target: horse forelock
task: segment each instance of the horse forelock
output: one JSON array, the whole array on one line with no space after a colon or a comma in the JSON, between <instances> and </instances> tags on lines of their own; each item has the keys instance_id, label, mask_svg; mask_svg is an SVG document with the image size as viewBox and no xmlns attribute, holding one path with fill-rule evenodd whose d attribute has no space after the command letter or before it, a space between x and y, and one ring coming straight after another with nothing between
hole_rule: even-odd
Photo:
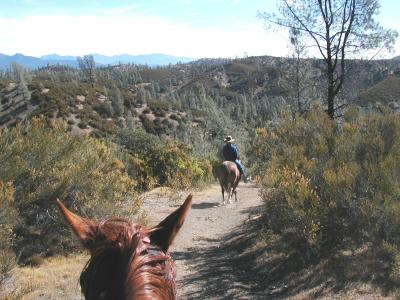
<instances>
[{"instance_id":1,"label":"horse forelock","mask_svg":"<svg viewBox=\"0 0 400 300\"><path fill-rule=\"evenodd\" d=\"M111 219L100 223L98 229L98 235L99 239L95 244L97 246L81 275L80 281L82 289L86 299L175 299L175 267L171 257L150 243L149 233L153 231L123 219Z\"/></svg>"}]
</instances>

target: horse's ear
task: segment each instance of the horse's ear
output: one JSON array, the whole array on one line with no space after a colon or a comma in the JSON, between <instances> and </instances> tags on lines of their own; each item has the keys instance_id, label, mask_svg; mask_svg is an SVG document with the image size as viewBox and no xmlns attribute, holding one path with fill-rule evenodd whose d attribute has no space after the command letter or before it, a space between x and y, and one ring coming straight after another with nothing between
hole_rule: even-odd
<instances>
[{"instance_id":1,"label":"horse's ear","mask_svg":"<svg viewBox=\"0 0 400 300\"><path fill-rule=\"evenodd\" d=\"M95 221L83 218L73 213L67 209L59 199L56 200L59 209L61 213L83 245L85 247L90 250L92 250L93 244L95 240L96 236L97 228L97 224Z\"/></svg>"},{"instance_id":2,"label":"horse's ear","mask_svg":"<svg viewBox=\"0 0 400 300\"><path fill-rule=\"evenodd\" d=\"M169 247L172 243L179 230L183 224L188 213L191 207L192 201L192 193L186 199L184 203L178 209L172 213L162 221L159 225L155 227L158 230L153 231L150 237L151 243L156 245L160 247L164 252L167 252Z\"/></svg>"}]
</instances>

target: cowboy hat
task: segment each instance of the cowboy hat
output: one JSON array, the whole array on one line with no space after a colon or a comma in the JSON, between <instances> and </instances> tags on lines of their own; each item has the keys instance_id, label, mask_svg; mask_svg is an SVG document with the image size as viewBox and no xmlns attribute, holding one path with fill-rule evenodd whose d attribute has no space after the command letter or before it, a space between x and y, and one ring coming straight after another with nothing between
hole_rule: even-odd
<instances>
[{"instance_id":1,"label":"cowboy hat","mask_svg":"<svg viewBox=\"0 0 400 300\"><path fill-rule=\"evenodd\" d=\"M227 136L224 140L224 142L226 142L230 143L236 141L231 137L233 136Z\"/></svg>"}]
</instances>

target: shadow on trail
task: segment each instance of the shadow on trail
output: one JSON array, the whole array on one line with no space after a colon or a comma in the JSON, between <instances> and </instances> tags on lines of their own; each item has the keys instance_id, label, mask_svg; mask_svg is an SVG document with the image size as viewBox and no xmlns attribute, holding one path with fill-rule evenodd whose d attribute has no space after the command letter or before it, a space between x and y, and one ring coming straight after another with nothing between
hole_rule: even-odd
<instances>
[{"instance_id":1,"label":"shadow on trail","mask_svg":"<svg viewBox=\"0 0 400 300\"><path fill-rule=\"evenodd\" d=\"M183 260L185 265L190 269L194 270L193 275L183 278L178 285L185 285L195 283L197 288L180 297L183 299L235 299L241 295L255 295L259 292L260 299L265 297L263 291L257 291L255 287L254 274L249 277L249 263L255 257L261 255L264 251L263 249L255 250L244 253L244 250L252 246L260 225L254 222L247 222L246 224L219 240L203 238L199 240L215 245L207 249L203 249L189 248L188 251L178 252L174 252L173 256L176 261ZM244 210L242 213L253 215L258 213L259 207ZM247 299L243 297L239 299Z\"/></svg>"},{"instance_id":2,"label":"shadow on trail","mask_svg":"<svg viewBox=\"0 0 400 300\"><path fill-rule=\"evenodd\" d=\"M193 203L192 205L192 209L206 209L216 207L218 207L220 203L216 202L202 202L200 203Z\"/></svg>"},{"instance_id":3,"label":"shadow on trail","mask_svg":"<svg viewBox=\"0 0 400 300\"><path fill-rule=\"evenodd\" d=\"M182 295L180 299L286 299L302 293L303 299L316 299L330 292L335 293L346 288L350 284L356 282L366 282L380 285L377 281L371 282L371 273L365 270L376 270L376 262L369 261L373 266L364 265L368 260L367 253L362 253L358 256L347 257L343 256L306 264L298 252L291 252L285 251L285 241L273 242L262 246L256 245L262 226L262 219L251 220L251 219L219 240L211 239L201 239L213 245L207 249L190 248L183 252L174 252L173 256L176 261L182 260L185 265L195 272L177 282L179 286L189 285L194 288ZM260 208L253 208L242 213L258 214Z\"/></svg>"}]
</instances>

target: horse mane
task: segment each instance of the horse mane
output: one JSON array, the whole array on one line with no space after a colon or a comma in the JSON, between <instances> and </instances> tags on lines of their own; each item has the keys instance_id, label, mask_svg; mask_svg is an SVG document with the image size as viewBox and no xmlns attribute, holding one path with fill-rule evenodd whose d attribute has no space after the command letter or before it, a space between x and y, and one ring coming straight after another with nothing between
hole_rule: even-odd
<instances>
[{"instance_id":1,"label":"horse mane","mask_svg":"<svg viewBox=\"0 0 400 300\"><path fill-rule=\"evenodd\" d=\"M81 273L80 280L81 288L86 300L143 300L158 299L169 300L176 299L175 280L175 266L168 252L169 248L184 222L191 208L193 196L190 194L181 206L169 215L155 227L149 229L124 219L117 218L109 219L100 222L82 217L70 211L57 198L56 202L61 213L84 247L90 251L91 257Z\"/></svg>"},{"instance_id":2,"label":"horse mane","mask_svg":"<svg viewBox=\"0 0 400 300\"><path fill-rule=\"evenodd\" d=\"M127 220L114 218L99 222L92 249L95 249L80 276L80 284L86 299L116 299L175 299L176 295L175 286L175 266L170 256L162 251L159 247L150 244L150 234L158 229L148 229Z\"/></svg>"}]
</instances>

